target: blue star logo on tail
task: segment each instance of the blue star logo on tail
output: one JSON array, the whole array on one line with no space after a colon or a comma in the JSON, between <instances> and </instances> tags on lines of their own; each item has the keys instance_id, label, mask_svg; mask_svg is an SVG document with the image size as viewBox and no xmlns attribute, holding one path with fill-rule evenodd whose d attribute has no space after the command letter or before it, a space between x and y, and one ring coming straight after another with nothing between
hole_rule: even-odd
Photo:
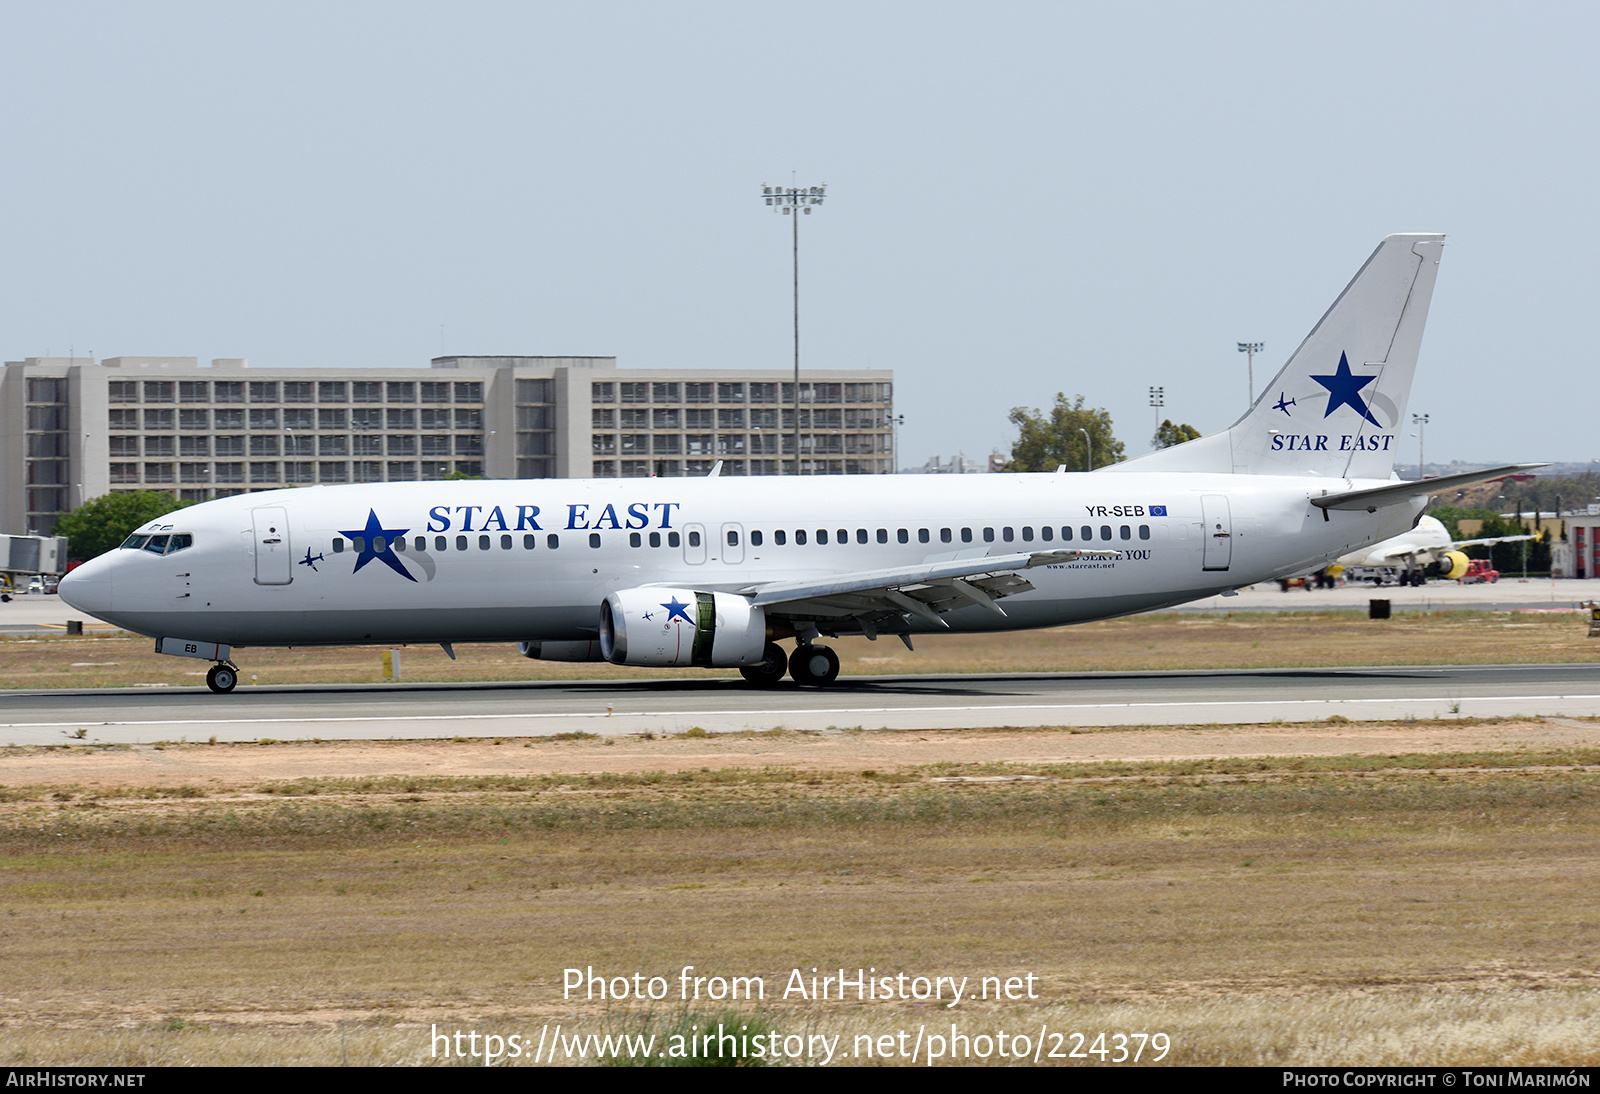
<instances>
[{"instance_id":1,"label":"blue star logo on tail","mask_svg":"<svg viewBox=\"0 0 1600 1094\"><path fill-rule=\"evenodd\" d=\"M1350 371L1346 354L1342 352L1336 372L1331 375L1313 375L1309 377L1329 390L1329 398L1324 417L1328 417L1342 406L1349 406L1367 421L1383 429L1382 424L1372 415L1366 401L1361 398L1360 391L1375 380L1374 376L1356 376Z\"/></svg>"},{"instance_id":2,"label":"blue star logo on tail","mask_svg":"<svg viewBox=\"0 0 1600 1094\"><path fill-rule=\"evenodd\" d=\"M675 618L681 618L687 623L693 623L686 611L688 604L678 602L674 594L670 602L660 604L669 611L666 622L670 623Z\"/></svg>"},{"instance_id":3,"label":"blue star logo on tail","mask_svg":"<svg viewBox=\"0 0 1600 1094\"><path fill-rule=\"evenodd\" d=\"M392 546L395 539L406 534L410 529L384 529L374 511L369 508L369 516L365 529L341 530L341 534L360 543L361 547L352 573L358 572L368 563L375 559L384 563L407 580L416 581L393 551ZM384 545L379 551L375 545L381 540Z\"/></svg>"}]
</instances>

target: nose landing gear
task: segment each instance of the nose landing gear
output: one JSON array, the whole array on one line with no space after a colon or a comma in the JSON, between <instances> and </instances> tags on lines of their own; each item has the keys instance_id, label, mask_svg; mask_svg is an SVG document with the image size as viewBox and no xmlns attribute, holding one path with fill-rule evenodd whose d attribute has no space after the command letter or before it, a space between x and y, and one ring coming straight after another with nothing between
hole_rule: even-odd
<instances>
[{"instance_id":1,"label":"nose landing gear","mask_svg":"<svg viewBox=\"0 0 1600 1094\"><path fill-rule=\"evenodd\" d=\"M206 678L207 685L214 693L223 694L231 692L235 688L238 678L238 673L236 668L230 664L222 663L216 663L208 672Z\"/></svg>"}]
</instances>

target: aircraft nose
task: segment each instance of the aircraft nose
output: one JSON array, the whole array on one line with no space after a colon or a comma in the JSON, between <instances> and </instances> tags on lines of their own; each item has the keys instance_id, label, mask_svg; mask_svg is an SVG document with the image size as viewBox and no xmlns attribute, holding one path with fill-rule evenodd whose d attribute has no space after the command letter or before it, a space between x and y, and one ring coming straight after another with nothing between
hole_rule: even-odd
<instances>
[{"instance_id":1,"label":"aircraft nose","mask_svg":"<svg viewBox=\"0 0 1600 1094\"><path fill-rule=\"evenodd\" d=\"M60 599L78 611L97 616L112 609L113 603L113 565L110 558L102 555L76 568L62 578L57 589Z\"/></svg>"}]
</instances>

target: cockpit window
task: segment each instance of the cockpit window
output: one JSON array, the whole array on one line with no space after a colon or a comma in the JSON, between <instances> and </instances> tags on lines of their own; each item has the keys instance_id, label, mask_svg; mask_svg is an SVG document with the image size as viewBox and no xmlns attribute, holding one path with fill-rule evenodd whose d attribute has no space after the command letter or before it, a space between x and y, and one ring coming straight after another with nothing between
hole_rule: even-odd
<instances>
[{"instance_id":1,"label":"cockpit window","mask_svg":"<svg viewBox=\"0 0 1600 1094\"><path fill-rule=\"evenodd\" d=\"M120 547L127 549L141 549L159 555L171 554L192 546L193 540L192 534L183 534L159 535L137 534L131 535Z\"/></svg>"}]
</instances>

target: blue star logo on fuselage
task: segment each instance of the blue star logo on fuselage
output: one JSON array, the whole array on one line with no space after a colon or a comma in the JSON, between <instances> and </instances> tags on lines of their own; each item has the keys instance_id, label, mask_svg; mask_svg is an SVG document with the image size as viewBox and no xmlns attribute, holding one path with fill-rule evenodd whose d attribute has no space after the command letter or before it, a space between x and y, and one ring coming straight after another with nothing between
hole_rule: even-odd
<instances>
[{"instance_id":1,"label":"blue star logo on fuselage","mask_svg":"<svg viewBox=\"0 0 1600 1094\"><path fill-rule=\"evenodd\" d=\"M354 530L342 530L341 534L362 544L352 573L358 572L369 562L375 559L384 563L407 580L415 582L415 578L409 573L391 548L395 539L405 535L410 529L384 529L374 511L370 509L366 528ZM381 551L374 546L381 540L383 545Z\"/></svg>"},{"instance_id":2,"label":"blue star logo on fuselage","mask_svg":"<svg viewBox=\"0 0 1600 1094\"><path fill-rule=\"evenodd\" d=\"M670 602L662 603L662 607L668 610L666 622L670 623L675 618L681 618L687 623L693 623L686 611L688 604L678 602L674 594Z\"/></svg>"},{"instance_id":3,"label":"blue star logo on fuselage","mask_svg":"<svg viewBox=\"0 0 1600 1094\"><path fill-rule=\"evenodd\" d=\"M1326 388L1330 394L1324 415L1325 419L1342 406L1349 406L1367 421L1381 429L1383 425L1371 414L1368 404L1359 394L1362 389L1375 380L1374 376L1355 376L1350 370L1346 354L1342 352L1336 372L1331 375L1313 375L1309 377Z\"/></svg>"}]
</instances>

